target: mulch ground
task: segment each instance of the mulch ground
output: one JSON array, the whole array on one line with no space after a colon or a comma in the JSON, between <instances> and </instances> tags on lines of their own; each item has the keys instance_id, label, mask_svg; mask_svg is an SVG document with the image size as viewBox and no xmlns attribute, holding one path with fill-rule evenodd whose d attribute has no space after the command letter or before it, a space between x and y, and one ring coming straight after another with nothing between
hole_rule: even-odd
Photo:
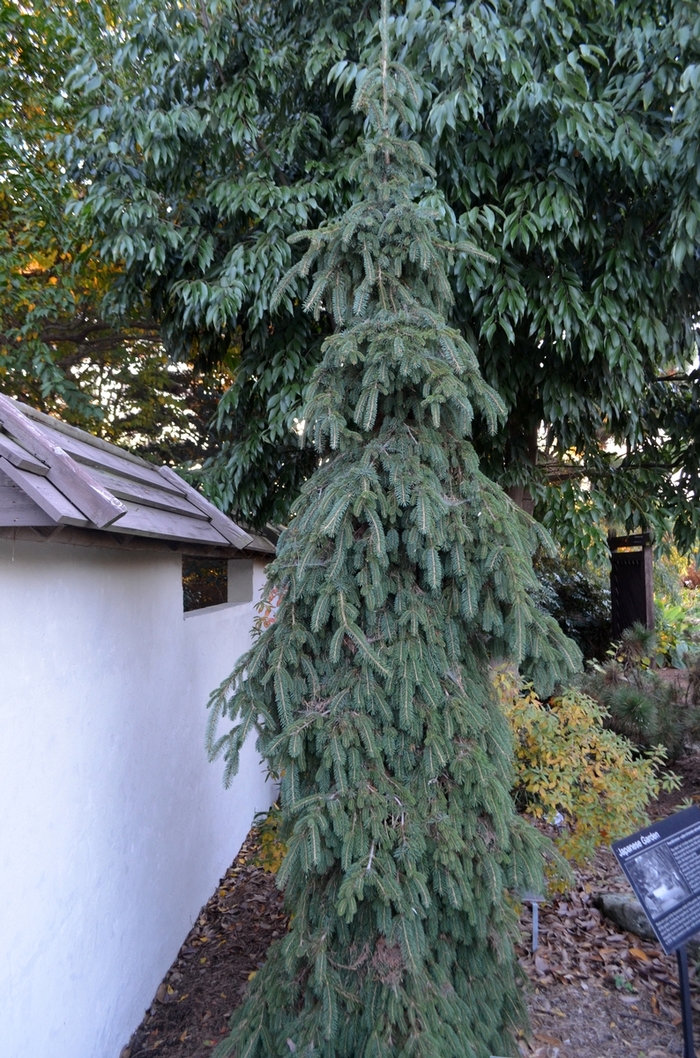
<instances>
[{"instance_id":1,"label":"mulch ground","mask_svg":"<svg viewBox=\"0 0 700 1058\"><path fill-rule=\"evenodd\" d=\"M237 858L221 880L214 895L204 907L129 1044L122 1050L120 1058L140 1058L147 1055L157 1055L161 1058L205 1058L226 1033L228 1018L242 999L248 979L263 964L267 949L272 940L286 932L288 919L282 910L282 895L276 887L274 875L254 864L258 848L256 832L252 830Z\"/></svg>"},{"instance_id":2,"label":"mulch ground","mask_svg":"<svg viewBox=\"0 0 700 1058\"><path fill-rule=\"evenodd\" d=\"M529 981L530 1035L518 1041L521 1058L662 1058L683 1054L676 957L664 955L659 946L618 930L593 907L593 897L600 891L630 891L609 850L601 849L592 863L577 871L575 884L567 894L540 907L539 949L531 955L531 906L523 907L519 958ZM286 930L287 923L273 875L254 864L259 847L253 831L198 918L141 1023L119 1058L207 1058L226 1033L228 1017L242 998L250 976L263 964L268 944ZM683 778L682 790L662 795L651 808L652 818L664 818L686 799L700 802L700 753L679 760L674 768ZM695 968L691 968L692 1006L700 1013L700 976L695 983Z\"/></svg>"}]
</instances>

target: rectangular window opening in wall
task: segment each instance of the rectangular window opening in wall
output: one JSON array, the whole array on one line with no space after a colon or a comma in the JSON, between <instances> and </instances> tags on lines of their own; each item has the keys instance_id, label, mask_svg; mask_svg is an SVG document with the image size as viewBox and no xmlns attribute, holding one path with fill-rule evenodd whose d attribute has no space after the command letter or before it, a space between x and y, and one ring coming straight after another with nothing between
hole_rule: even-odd
<instances>
[{"instance_id":1,"label":"rectangular window opening in wall","mask_svg":"<svg viewBox=\"0 0 700 1058\"><path fill-rule=\"evenodd\" d=\"M184 556L182 565L183 607L185 613L221 605L238 605L251 602L253 598L253 561L249 559L237 559L197 558Z\"/></svg>"},{"instance_id":2,"label":"rectangular window opening in wall","mask_svg":"<svg viewBox=\"0 0 700 1058\"><path fill-rule=\"evenodd\" d=\"M227 559L205 558L195 558L184 556L182 572L183 592L183 607L186 612L228 603L228 563Z\"/></svg>"}]
</instances>

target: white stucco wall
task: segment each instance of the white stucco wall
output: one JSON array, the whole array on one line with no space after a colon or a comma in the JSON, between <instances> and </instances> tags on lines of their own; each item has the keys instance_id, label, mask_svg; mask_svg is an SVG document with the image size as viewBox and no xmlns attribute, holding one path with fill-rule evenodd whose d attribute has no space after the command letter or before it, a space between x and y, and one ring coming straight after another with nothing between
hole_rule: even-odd
<instances>
[{"instance_id":1,"label":"white stucco wall","mask_svg":"<svg viewBox=\"0 0 700 1058\"><path fill-rule=\"evenodd\" d=\"M0 1058L116 1058L140 1019L199 911L241 845L255 811L267 808L272 796L251 742L247 745L234 787L222 790L222 763L209 764L203 747L207 697L248 644L253 615L252 603L182 614L181 556L0 539ZM262 584L262 567L256 566L256 597Z\"/></svg>"}]
</instances>

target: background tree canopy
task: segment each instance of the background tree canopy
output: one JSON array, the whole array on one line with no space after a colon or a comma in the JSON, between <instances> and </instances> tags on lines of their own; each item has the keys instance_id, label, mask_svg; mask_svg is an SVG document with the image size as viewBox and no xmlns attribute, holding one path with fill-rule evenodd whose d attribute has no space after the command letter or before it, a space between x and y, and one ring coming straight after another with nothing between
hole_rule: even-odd
<instances>
[{"instance_id":1,"label":"background tree canopy","mask_svg":"<svg viewBox=\"0 0 700 1058\"><path fill-rule=\"evenodd\" d=\"M496 261L462 258L451 275L456 301L453 321L476 349L483 373L507 404L508 423L492 438L477 432L483 466L506 487L531 489L540 515L571 552L600 545L603 520L674 528L680 545L691 546L698 532L698 381L695 374L700 234L700 17L694 3L591 0L475 3L410 1L397 7L394 36L419 85L422 126L417 136L436 171L444 237L477 241ZM205 373L219 367L233 381L216 410L216 435L197 454L205 458L206 488L222 505L251 522L282 521L315 459L298 445L296 428L305 388L331 324L325 311L317 322L301 312L306 289L301 278L275 315L270 312L271 292L296 255L286 236L340 213L352 199L345 162L363 128L349 104L361 71L376 53L376 3L233 0L137 0L130 4L89 4L90 13L43 31L42 99L56 92L49 139L62 147L48 178L52 191L70 197L72 209L57 228L78 233L103 284L100 318L121 326L141 320L157 328L169 356ZM7 371L17 371L29 338L6 353ZM56 66L56 39L73 47L65 71ZM57 384L49 371L43 390Z\"/></svg>"},{"instance_id":2,"label":"background tree canopy","mask_svg":"<svg viewBox=\"0 0 700 1058\"><path fill-rule=\"evenodd\" d=\"M93 234L67 209L77 193L68 151L60 158L56 148L61 138L73 128L75 114L59 91L72 65L71 52L78 38L89 41L107 58L116 25L114 11L82 1L54 12L47 4L7 2L0 10L0 364L1 388L45 411L57 411L69 421L158 458L179 461L198 457L218 400L231 378L225 364L214 374L194 371L191 362L169 363L152 313L136 307L118 317L105 311L104 300L121 271L122 263L105 261L96 250Z\"/></svg>"}]
</instances>

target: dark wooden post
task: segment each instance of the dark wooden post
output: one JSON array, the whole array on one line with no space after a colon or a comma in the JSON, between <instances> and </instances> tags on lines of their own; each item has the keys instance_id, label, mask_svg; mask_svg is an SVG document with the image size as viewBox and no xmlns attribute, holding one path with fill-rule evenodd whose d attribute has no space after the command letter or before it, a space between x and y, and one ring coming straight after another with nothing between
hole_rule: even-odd
<instances>
[{"instance_id":1,"label":"dark wooden post","mask_svg":"<svg viewBox=\"0 0 700 1058\"><path fill-rule=\"evenodd\" d=\"M654 629L653 576L653 563L650 533L639 533L626 536L609 535L608 541L611 554L611 581L612 633L613 639L617 639L624 630L636 622L643 624L648 629Z\"/></svg>"}]
</instances>

